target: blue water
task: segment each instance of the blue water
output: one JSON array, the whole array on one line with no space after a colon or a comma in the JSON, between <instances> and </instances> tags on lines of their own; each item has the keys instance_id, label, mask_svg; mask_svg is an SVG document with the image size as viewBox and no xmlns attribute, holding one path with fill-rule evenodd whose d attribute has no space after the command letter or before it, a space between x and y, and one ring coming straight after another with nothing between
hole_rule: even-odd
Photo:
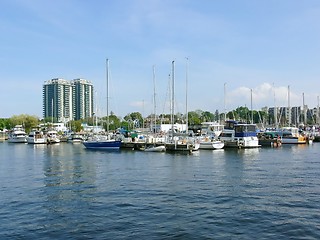
<instances>
[{"instance_id":1,"label":"blue water","mask_svg":"<svg viewBox=\"0 0 320 240\"><path fill-rule=\"evenodd\" d=\"M63 143L58 145L36 146L25 144L12 144L5 142L0 144L0 239L320 239L320 144L255 149L200 151L191 155L132 151L122 150L118 152L92 151L85 149L82 145Z\"/></svg>"}]
</instances>

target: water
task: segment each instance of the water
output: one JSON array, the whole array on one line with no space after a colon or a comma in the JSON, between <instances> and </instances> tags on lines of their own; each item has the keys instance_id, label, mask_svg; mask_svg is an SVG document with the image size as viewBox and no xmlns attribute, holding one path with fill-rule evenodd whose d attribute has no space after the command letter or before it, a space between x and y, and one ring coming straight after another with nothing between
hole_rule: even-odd
<instances>
[{"instance_id":1,"label":"water","mask_svg":"<svg viewBox=\"0 0 320 240\"><path fill-rule=\"evenodd\" d=\"M320 163L319 156L320 144L293 146L284 146L280 148L269 148L233 150L200 151L191 155L132 151L108 152L86 150L82 145L63 143L48 146L44 145L10 144L5 142L0 144L0 239L290 239L320 239Z\"/></svg>"}]
</instances>

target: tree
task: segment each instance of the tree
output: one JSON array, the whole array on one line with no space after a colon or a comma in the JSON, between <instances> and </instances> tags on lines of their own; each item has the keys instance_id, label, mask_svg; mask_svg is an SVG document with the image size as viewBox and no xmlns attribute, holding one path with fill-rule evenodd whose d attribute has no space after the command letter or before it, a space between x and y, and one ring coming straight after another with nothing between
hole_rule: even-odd
<instances>
[{"instance_id":1,"label":"tree","mask_svg":"<svg viewBox=\"0 0 320 240\"><path fill-rule=\"evenodd\" d=\"M109 130L116 130L116 129L121 127L120 119L115 115L111 114L113 115L109 115ZM102 118L103 126L106 131L107 129L107 124L108 120L107 116L103 117Z\"/></svg>"},{"instance_id":2,"label":"tree","mask_svg":"<svg viewBox=\"0 0 320 240\"><path fill-rule=\"evenodd\" d=\"M203 113L202 111L201 118L202 122L210 122L215 120L215 115L208 111L204 111Z\"/></svg>"},{"instance_id":3,"label":"tree","mask_svg":"<svg viewBox=\"0 0 320 240\"><path fill-rule=\"evenodd\" d=\"M0 121L0 130L9 129L13 128L14 127L11 123L10 119L8 118L1 118Z\"/></svg>"},{"instance_id":4,"label":"tree","mask_svg":"<svg viewBox=\"0 0 320 240\"><path fill-rule=\"evenodd\" d=\"M198 113L194 111L190 111L192 112L188 112L188 121L189 125L197 125L201 124L201 120L200 117Z\"/></svg>"},{"instance_id":5,"label":"tree","mask_svg":"<svg viewBox=\"0 0 320 240\"><path fill-rule=\"evenodd\" d=\"M143 123L143 118L141 114L142 113L137 112L133 112L133 113L128 114L123 118L128 122L132 122L132 125L135 127L142 127Z\"/></svg>"},{"instance_id":6,"label":"tree","mask_svg":"<svg viewBox=\"0 0 320 240\"><path fill-rule=\"evenodd\" d=\"M83 131L82 122L81 120L76 120L68 122L70 123L71 129L73 132L80 132L82 129Z\"/></svg>"},{"instance_id":7,"label":"tree","mask_svg":"<svg viewBox=\"0 0 320 240\"><path fill-rule=\"evenodd\" d=\"M19 125L23 125L24 129L25 127L26 132L30 132L31 129L38 126L39 125L39 121L38 117L25 114L22 114L17 116L15 115L10 118L10 123L11 121L12 126Z\"/></svg>"}]
</instances>

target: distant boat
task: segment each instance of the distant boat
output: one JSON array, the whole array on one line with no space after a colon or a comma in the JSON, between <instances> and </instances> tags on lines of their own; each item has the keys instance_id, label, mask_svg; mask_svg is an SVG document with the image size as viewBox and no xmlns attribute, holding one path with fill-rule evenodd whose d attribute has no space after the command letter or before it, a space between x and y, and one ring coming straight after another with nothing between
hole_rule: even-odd
<instances>
[{"instance_id":1,"label":"distant boat","mask_svg":"<svg viewBox=\"0 0 320 240\"><path fill-rule=\"evenodd\" d=\"M27 143L27 135L22 125L16 125L9 134L8 137L8 142L13 143Z\"/></svg>"},{"instance_id":2,"label":"distant boat","mask_svg":"<svg viewBox=\"0 0 320 240\"><path fill-rule=\"evenodd\" d=\"M109 83L109 61L107 58L106 63L106 72L107 92L107 135L105 136L95 136L85 141L83 141L83 145L88 149L96 149L109 150L107 149L114 150L119 150L121 145L121 140L116 140L111 138L108 132L109 132Z\"/></svg>"},{"instance_id":3,"label":"distant boat","mask_svg":"<svg viewBox=\"0 0 320 240\"><path fill-rule=\"evenodd\" d=\"M200 146L199 142L194 139L196 138L188 136L188 120L187 115L188 117L187 108L187 88L186 91L186 130L184 134L180 134L180 133L174 131L174 112L175 100L174 102L175 96L174 90L175 80L174 61L172 61L172 80L171 85L172 83L171 92L171 129L169 130L170 136L167 136L167 138L165 142L166 151L170 151L175 152L173 151L182 152L188 152L190 153L194 151L198 151ZM186 77L187 79L187 75L186 73Z\"/></svg>"},{"instance_id":4,"label":"distant boat","mask_svg":"<svg viewBox=\"0 0 320 240\"><path fill-rule=\"evenodd\" d=\"M67 138L67 140L68 142L73 143L82 143L84 139L82 135L81 134L73 133Z\"/></svg>"},{"instance_id":5,"label":"distant boat","mask_svg":"<svg viewBox=\"0 0 320 240\"><path fill-rule=\"evenodd\" d=\"M282 144L306 144L307 142L307 137L303 135L300 133L298 128L296 127L284 127L280 129L280 131L282 135Z\"/></svg>"},{"instance_id":6,"label":"distant boat","mask_svg":"<svg viewBox=\"0 0 320 240\"><path fill-rule=\"evenodd\" d=\"M94 136L85 141L83 141L83 145L88 149L94 149L109 150L107 149L113 150L117 150L120 148L121 144L121 140L110 139L108 136L101 136L95 135L97 136Z\"/></svg>"},{"instance_id":7,"label":"distant boat","mask_svg":"<svg viewBox=\"0 0 320 240\"><path fill-rule=\"evenodd\" d=\"M205 136L200 138L199 143L200 144L199 149L204 149L211 150L220 149L224 148L224 142L216 139L214 138L210 138L209 136Z\"/></svg>"},{"instance_id":8,"label":"distant boat","mask_svg":"<svg viewBox=\"0 0 320 240\"><path fill-rule=\"evenodd\" d=\"M225 145L225 147L246 148L253 148L260 147L259 141L257 136L256 125L254 124L241 123L237 121L231 120L227 121L224 129L221 134L220 133L219 139L223 141Z\"/></svg>"},{"instance_id":9,"label":"distant boat","mask_svg":"<svg viewBox=\"0 0 320 240\"><path fill-rule=\"evenodd\" d=\"M49 130L47 133L47 144L51 144L60 143L60 139L59 139L57 131L53 130Z\"/></svg>"},{"instance_id":10,"label":"distant boat","mask_svg":"<svg viewBox=\"0 0 320 240\"><path fill-rule=\"evenodd\" d=\"M281 134L278 134L280 133L276 131L272 131L266 130L268 131L260 132L257 134L259 142L259 145L269 147L280 147L282 144Z\"/></svg>"},{"instance_id":11,"label":"distant boat","mask_svg":"<svg viewBox=\"0 0 320 240\"><path fill-rule=\"evenodd\" d=\"M27 143L30 144L43 144L47 143L47 139L45 135L44 136L43 132L36 130L34 130L30 132L27 138Z\"/></svg>"},{"instance_id":12,"label":"distant boat","mask_svg":"<svg viewBox=\"0 0 320 240\"><path fill-rule=\"evenodd\" d=\"M224 125L222 125L216 122L202 122L201 125L201 136L199 140L200 145L199 149L207 149L209 150L220 149L224 148L224 142L219 140L218 139L219 135L220 135L224 128Z\"/></svg>"},{"instance_id":13,"label":"distant boat","mask_svg":"<svg viewBox=\"0 0 320 240\"><path fill-rule=\"evenodd\" d=\"M151 145L153 146L148 146L145 148L144 149L145 152L164 152L166 151L166 147L163 145Z\"/></svg>"},{"instance_id":14,"label":"distant boat","mask_svg":"<svg viewBox=\"0 0 320 240\"><path fill-rule=\"evenodd\" d=\"M172 141L171 139L171 142L166 142L165 147L166 147L166 151L185 152L191 152L199 150L200 144L193 141L187 140L185 138L183 139L175 139Z\"/></svg>"}]
</instances>

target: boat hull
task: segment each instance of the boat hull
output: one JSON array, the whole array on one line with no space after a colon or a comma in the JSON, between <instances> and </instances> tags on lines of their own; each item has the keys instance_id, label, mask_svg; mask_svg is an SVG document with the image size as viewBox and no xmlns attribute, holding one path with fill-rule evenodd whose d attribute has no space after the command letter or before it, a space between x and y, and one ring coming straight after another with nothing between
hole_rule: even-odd
<instances>
[{"instance_id":1,"label":"boat hull","mask_svg":"<svg viewBox=\"0 0 320 240\"><path fill-rule=\"evenodd\" d=\"M148 147L143 150L146 152L164 152L166 151L166 147L162 145L158 146L156 146Z\"/></svg>"},{"instance_id":2,"label":"boat hull","mask_svg":"<svg viewBox=\"0 0 320 240\"><path fill-rule=\"evenodd\" d=\"M200 142L199 150L200 149L213 150L218 149L222 149L224 147L224 143L221 141L217 141L213 142L210 141L206 142Z\"/></svg>"},{"instance_id":3,"label":"boat hull","mask_svg":"<svg viewBox=\"0 0 320 240\"><path fill-rule=\"evenodd\" d=\"M83 145L88 149L93 149L110 150L116 150L120 149L121 143L121 141L114 141L110 140L112 141L87 141L83 142Z\"/></svg>"},{"instance_id":4,"label":"boat hull","mask_svg":"<svg viewBox=\"0 0 320 240\"><path fill-rule=\"evenodd\" d=\"M306 144L307 142L306 138L302 137L283 137L282 140L282 144Z\"/></svg>"}]
</instances>

